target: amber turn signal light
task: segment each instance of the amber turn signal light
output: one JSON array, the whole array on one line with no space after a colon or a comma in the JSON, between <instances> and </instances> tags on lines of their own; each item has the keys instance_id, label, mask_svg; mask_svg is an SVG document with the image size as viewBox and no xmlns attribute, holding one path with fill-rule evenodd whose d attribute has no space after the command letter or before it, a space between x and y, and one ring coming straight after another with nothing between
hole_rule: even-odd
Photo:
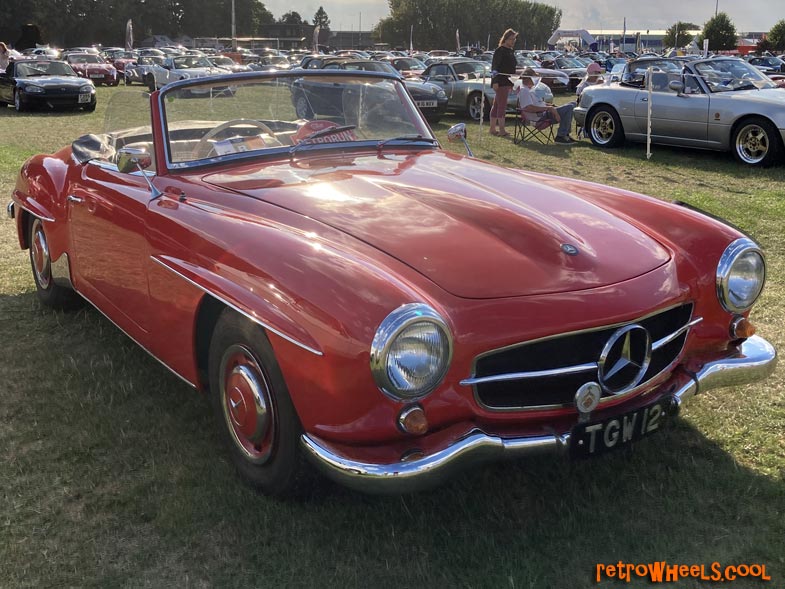
<instances>
[{"instance_id":1,"label":"amber turn signal light","mask_svg":"<svg viewBox=\"0 0 785 589\"><path fill-rule=\"evenodd\" d=\"M424 411L419 405L405 407L401 412L398 418L398 424L401 430L407 433L415 435L420 435L426 433L428 429L428 423Z\"/></svg>"},{"instance_id":2,"label":"amber turn signal light","mask_svg":"<svg viewBox=\"0 0 785 589\"><path fill-rule=\"evenodd\" d=\"M733 339L745 339L755 335L756 330L755 326L747 319L738 315L732 322L730 328L730 334Z\"/></svg>"}]
</instances>

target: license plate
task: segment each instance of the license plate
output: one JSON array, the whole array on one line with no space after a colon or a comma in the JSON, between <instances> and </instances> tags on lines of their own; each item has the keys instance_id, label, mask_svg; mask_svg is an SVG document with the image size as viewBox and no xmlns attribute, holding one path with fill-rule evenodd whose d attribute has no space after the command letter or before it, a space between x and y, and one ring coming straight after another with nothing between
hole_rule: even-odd
<instances>
[{"instance_id":1,"label":"license plate","mask_svg":"<svg viewBox=\"0 0 785 589\"><path fill-rule=\"evenodd\" d=\"M81 103L89 103L91 99L91 95L89 94L80 94L78 98L78 102Z\"/></svg>"},{"instance_id":2,"label":"license plate","mask_svg":"<svg viewBox=\"0 0 785 589\"><path fill-rule=\"evenodd\" d=\"M415 101L416 106L423 108L424 106L425 108L432 107L436 107L437 105L437 101L435 100L428 100L426 101Z\"/></svg>"},{"instance_id":3,"label":"license plate","mask_svg":"<svg viewBox=\"0 0 785 589\"><path fill-rule=\"evenodd\" d=\"M666 398L628 413L610 418L600 422L579 424L572 429L570 440L570 451L573 458L582 458L599 455L628 445L644 437L648 436L661 430L664 426L672 406L672 399Z\"/></svg>"},{"instance_id":4,"label":"license plate","mask_svg":"<svg viewBox=\"0 0 785 589\"><path fill-rule=\"evenodd\" d=\"M90 78L95 79L100 79L104 78L104 74L92 74L91 73Z\"/></svg>"}]
</instances>

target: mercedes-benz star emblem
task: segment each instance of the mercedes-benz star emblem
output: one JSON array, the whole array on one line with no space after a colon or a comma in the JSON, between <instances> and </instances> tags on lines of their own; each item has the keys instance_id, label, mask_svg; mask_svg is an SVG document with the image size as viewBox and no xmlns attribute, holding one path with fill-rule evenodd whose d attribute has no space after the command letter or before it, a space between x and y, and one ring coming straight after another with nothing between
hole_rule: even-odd
<instances>
[{"instance_id":1,"label":"mercedes-benz star emblem","mask_svg":"<svg viewBox=\"0 0 785 589\"><path fill-rule=\"evenodd\" d=\"M648 330L637 324L631 324L618 329L614 332L602 350L598 364L598 380L605 391L614 395L622 394L632 389L640 383L648 369L651 358L651 340Z\"/></svg>"},{"instance_id":2,"label":"mercedes-benz star emblem","mask_svg":"<svg viewBox=\"0 0 785 589\"><path fill-rule=\"evenodd\" d=\"M561 247L562 251L566 254L571 256L575 256L578 255L579 251L577 247L571 244L565 243L561 245Z\"/></svg>"}]
</instances>

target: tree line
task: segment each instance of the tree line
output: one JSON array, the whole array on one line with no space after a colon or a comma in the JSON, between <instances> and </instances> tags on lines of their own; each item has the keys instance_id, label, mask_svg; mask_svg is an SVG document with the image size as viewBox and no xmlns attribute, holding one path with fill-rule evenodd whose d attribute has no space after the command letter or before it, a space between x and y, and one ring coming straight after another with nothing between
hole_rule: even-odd
<instances>
[{"instance_id":1,"label":"tree line","mask_svg":"<svg viewBox=\"0 0 785 589\"><path fill-rule=\"evenodd\" d=\"M411 34L414 47L418 49L440 48L452 49L457 45L456 34L458 30L461 45L474 44L495 48L504 30L511 27L520 33L517 48L544 47L548 39L559 26L562 14L561 10L541 3L524 0L487 0L481 3L471 0L388 0L390 16L381 20L374 29L374 38L379 42L387 43L391 46L409 47Z\"/></svg>"},{"instance_id":2,"label":"tree line","mask_svg":"<svg viewBox=\"0 0 785 589\"><path fill-rule=\"evenodd\" d=\"M132 19L136 46L143 39L154 34L177 37L185 34L192 37L231 37L231 0L25 0L4 3L3 16L0 20L0 39L15 46L23 36L22 29L26 24L34 24L39 38L31 41L61 47L96 44L107 46L123 46L127 20ZM262 26L278 22L293 24L307 24L297 12L289 12L278 20L259 0L235 0L235 13L236 33L238 37L262 37ZM321 5L314 16L313 23L329 27L329 18ZM32 36L29 29L25 37Z\"/></svg>"}]
</instances>

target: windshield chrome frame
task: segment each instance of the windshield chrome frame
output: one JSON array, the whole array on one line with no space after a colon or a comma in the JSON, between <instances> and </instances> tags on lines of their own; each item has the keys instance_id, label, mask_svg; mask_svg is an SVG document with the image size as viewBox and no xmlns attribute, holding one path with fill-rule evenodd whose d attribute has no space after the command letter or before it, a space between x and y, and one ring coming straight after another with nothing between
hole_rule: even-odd
<instances>
[{"instance_id":1,"label":"windshield chrome frame","mask_svg":"<svg viewBox=\"0 0 785 589\"><path fill-rule=\"evenodd\" d=\"M166 117L166 97L169 93L185 87L217 83L224 85L230 85L234 82L240 83L255 80L260 81L268 79L320 77L365 77L371 79L385 79L396 83L396 90L402 100L406 101L412 111L418 118L424 137L435 139L434 143L427 144L436 150L440 147L438 141L412 97L402 78L392 73L319 69L317 70L302 70L279 72L245 72L226 74L179 80L166 85L158 91L157 103L161 134L164 143L165 167L167 171L179 171L204 167L210 165L259 158L269 159L290 157L291 146L268 148L264 152L256 151L244 152L185 162L172 162L169 141L168 121ZM378 148L379 138L359 141L316 144L310 145L308 151L337 150L372 150Z\"/></svg>"}]
</instances>

